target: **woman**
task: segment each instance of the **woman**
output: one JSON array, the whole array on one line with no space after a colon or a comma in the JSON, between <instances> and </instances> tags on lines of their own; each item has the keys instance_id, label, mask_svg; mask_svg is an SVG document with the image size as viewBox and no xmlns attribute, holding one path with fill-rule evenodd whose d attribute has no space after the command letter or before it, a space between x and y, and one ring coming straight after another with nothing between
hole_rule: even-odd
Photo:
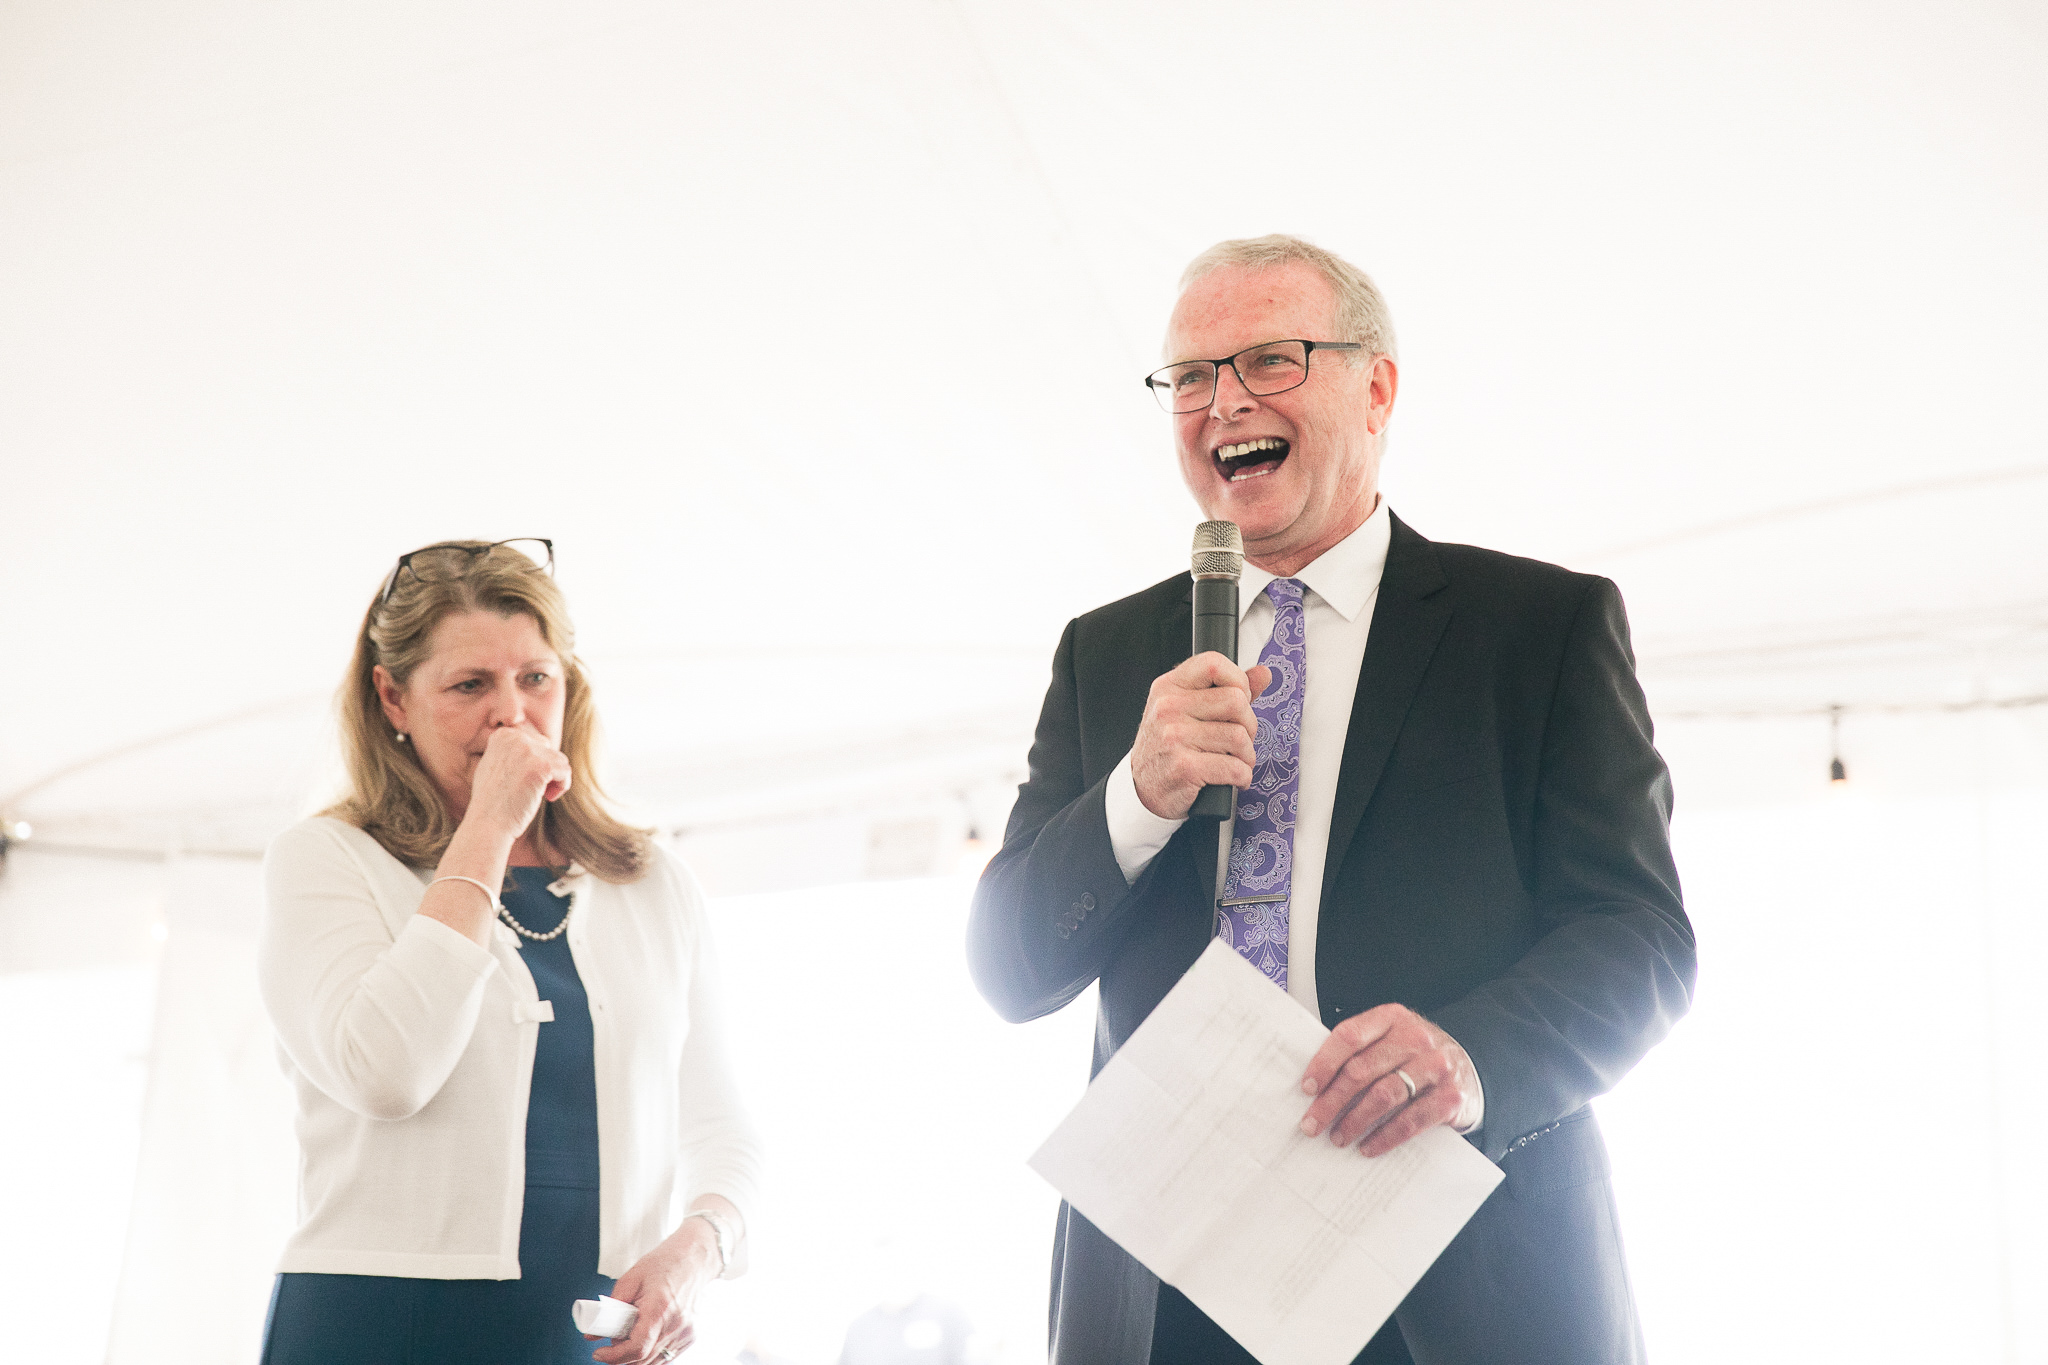
<instances>
[{"instance_id":1,"label":"woman","mask_svg":"<svg viewBox=\"0 0 2048 1365\"><path fill-rule=\"evenodd\" d=\"M708 930L698 887L677 860L605 811L590 769L596 716L545 541L443 543L404 555L366 615L340 699L349 796L279 836L268 853L260 984L298 1095L302 1219L283 1256L266 1330L265 1365L664 1362L689 1343L694 1299L705 1281L740 1270L759 1155L722 1057ZM609 1293L638 1307L632 1336L594 1351L572 1322L571 1303Z\"/></svg>"}]
</instances>

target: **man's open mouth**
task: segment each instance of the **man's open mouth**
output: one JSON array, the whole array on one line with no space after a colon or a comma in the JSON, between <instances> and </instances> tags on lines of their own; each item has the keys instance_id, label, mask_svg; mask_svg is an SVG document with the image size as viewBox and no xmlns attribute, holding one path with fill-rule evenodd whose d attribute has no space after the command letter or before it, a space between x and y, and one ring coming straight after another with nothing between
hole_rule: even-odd
<instances>
[{"instance_id":1,"label":"man's open mouth","mask_svg":"<svg viewBox=\"0 0 2048 1365\"><path fill-rule=\"evenodd\" d=\"M1290 445L1284 439L1267 437L1218 447L1212 453L1212 458L1225 481L1237 481L1264 476L1277 470L1289 455Z\"/></svg>"}]
</instances>

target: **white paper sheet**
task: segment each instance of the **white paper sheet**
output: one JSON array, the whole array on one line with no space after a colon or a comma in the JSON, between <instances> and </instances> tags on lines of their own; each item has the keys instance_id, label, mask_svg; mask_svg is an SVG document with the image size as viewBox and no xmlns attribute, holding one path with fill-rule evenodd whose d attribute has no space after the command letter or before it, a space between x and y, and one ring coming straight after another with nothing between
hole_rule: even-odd
<instances>
[{"instance_id":1,"label":"white paper sheet","mask_svg":"<svg viewBox=\"0 0 2048 1365\"><path fill-rule=\"evenodd\" d=\"M601 1294L596 1300L575 1300L572 1305L572 1318L577 1329L584 1334L620 1340L630 1336L638 1316L637 1307Z\"/></svg>"},{"instance_id":2,"label":"white paper sheet","mask_svg":"<svg viewBox=\"0 0 2048 1365\"><path fill-rule=\"evenodd\" d=\"M1163 1280L1179 1289L1265 1365L1347 1365L1502 1178L1500 1170L1447 1128L1430 1129L1379 1159L1298 1132L1307 1104L1299 1077L1329 1031L1220 940L1214 942L1116 1054L1030 1162L1071 1204Z\"/></svg>"}]
</instances>

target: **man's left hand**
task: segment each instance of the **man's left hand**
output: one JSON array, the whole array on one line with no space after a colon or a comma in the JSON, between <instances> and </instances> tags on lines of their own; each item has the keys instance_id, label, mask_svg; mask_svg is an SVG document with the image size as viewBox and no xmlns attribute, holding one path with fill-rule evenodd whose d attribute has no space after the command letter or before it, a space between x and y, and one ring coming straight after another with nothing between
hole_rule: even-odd
<instances>
[{"instance_id":1,"label":"man's left hand","mask_svg":"<svg viewBox=\"0 0 2048 1365\"><path fill-rule=\"evenodd\" d=\"M1312 1136L1327 1132L1337 1145L1346 1146L1369 1134L1361 1150L1369 1158L1385 1154L1425 1129L1442 1124L1465 1129L1476 1119L1479 1088L1472 1060L1455 1040L1408 1007L1389 1003L1343 1021L1332 1030L1307 1067L1302 1080L1303 1091L1316 1097L1301 1121L1302 1132Z\"/></svg>"}]
</instances>

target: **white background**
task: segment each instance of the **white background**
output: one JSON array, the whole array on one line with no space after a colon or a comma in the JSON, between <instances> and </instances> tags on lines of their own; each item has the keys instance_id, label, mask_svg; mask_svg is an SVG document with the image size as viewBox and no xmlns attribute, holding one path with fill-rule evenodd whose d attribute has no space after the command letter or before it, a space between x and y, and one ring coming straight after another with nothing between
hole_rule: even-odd
<instances>
[{"instance_id":1,"label":"white background","mask_svg":"<svg viewBox=\"0 0 2048 1365\"><path fill-rule=\"evenodd\" d=\"M0 818L37 827L0 879L0 1151L18 1177L0 1191L0 1359L42 1350L52 1293L79 1293L83 1358L249 1360L289 1164L262 1024L236 986L255 913L245 856L332 774L323 708L371 590L399 552L447 536L551 535L610 728L614 787L672 834L713 885L780 1180L757 1273L719 1311L793 1361L825 1361L859 1305L924 1284L969 1308L987 1358L1029 1360L1039 1338L1051 1202L1018 1163L1085 1076L1087 1019L1001 1026L964 984L962 839L998 828L1061 623L1178 569L1194 518L1142 393L1180 264L1218 237L1295 230L1360 262L1391 299L1404 363L1385 487L1416 528L1612 575L1622 585L1681 806L1675 833L1703 962L1695 1013L1602 1107L1645 1322L1658 1360L2048 1360L2042 1192L2030 1150L2047 1025L2029 978L2048 904L2041 873L2048 677L2048 464L2036 416L2048 341L2048 18L2020 4L1574 5L802 3L122 5L0 2ZM1827 785L1832 704L1852 781Z\"/></svg>"}]
</instances>

